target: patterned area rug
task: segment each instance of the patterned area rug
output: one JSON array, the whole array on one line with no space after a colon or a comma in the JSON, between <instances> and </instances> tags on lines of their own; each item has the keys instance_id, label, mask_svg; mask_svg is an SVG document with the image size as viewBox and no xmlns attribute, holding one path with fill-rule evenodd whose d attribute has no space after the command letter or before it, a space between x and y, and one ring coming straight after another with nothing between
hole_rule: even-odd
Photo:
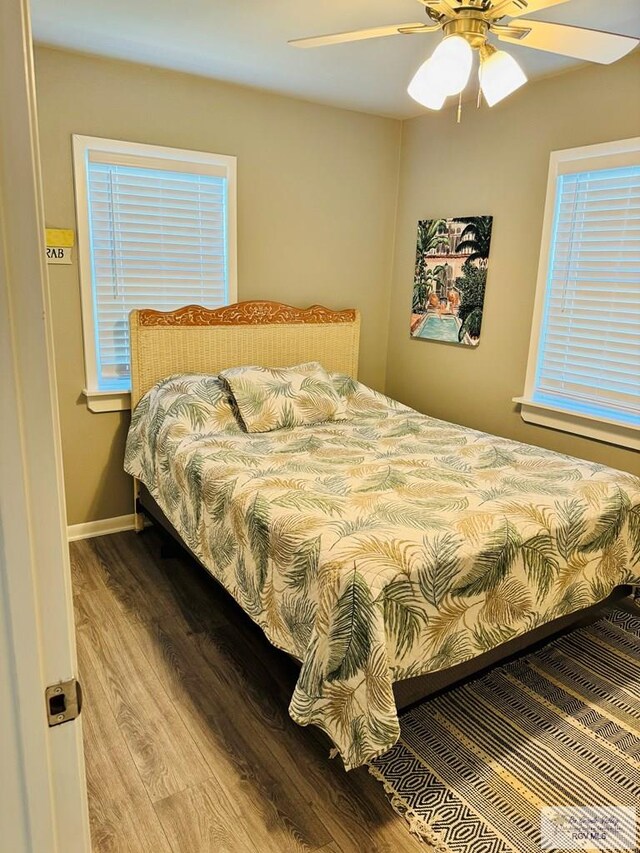
<instances>
[{"instance_id":1,"label":"patterned area rug","mask_svg":"<svg viewBox=\"0 0 640 853\"><path fill-rule=\"evenodd\" d=\"M591 626L575 630L534 653L490 672L481 678L425 702L402 717L401 739L390 751L370 764L370 772L383 782L394 807L408 819L411 830L436 850L452 853L538 853L545 848L541 830L541 811L547 806L640 806L640 617L616 610ZM631 829L634 840L628 850L640 850L640 840Z\"/></svg>"}]
</instances>

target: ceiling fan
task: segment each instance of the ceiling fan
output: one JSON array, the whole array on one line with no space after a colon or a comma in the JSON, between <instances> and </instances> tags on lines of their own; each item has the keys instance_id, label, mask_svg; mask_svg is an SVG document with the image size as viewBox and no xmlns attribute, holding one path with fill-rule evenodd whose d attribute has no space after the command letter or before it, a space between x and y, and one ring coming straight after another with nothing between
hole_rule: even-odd
<instances>
[{"instance_id":1,"label":"ceiling fan","mask_svg":"<svg viewBox=\"0 0 640 853\"><path fill-rule=\"evenodd\" d=\"M568 0L418 0L425 8L428 22L399 24L292 40L288 44L304 48L323 46L401 34L408 35L428 33L442 30L444 37L429 59L420 66L408 86L408 94L419 103L431 109L441 109L449 95L459 95L468 83L473 60L473 51L477 50L480 58L479 75L480 90L489 106L493 106L525 83L527 79L514 57L487 41L490 33L505 42L603 64L611 64L628 53L640 42L637 38L596 30L521 18L523 14L531 13L563 3ZM515 20L502 23L503 17Z\"/></svg>"}]
</instances>

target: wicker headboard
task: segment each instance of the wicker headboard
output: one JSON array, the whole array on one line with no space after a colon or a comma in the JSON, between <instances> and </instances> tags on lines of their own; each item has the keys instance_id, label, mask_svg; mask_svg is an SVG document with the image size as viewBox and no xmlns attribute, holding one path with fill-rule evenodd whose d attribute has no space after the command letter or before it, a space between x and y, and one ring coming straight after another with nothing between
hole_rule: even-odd
<instances>
[{"instance_id":1,"label":"wicker headboard","mask_svg":"<svg viewBox=\"0 0 640 853\"><path fill-rule=\"evenodd\" d=\"M132 408L136 405L142 395L160 379L175 373L198 372L215 374L229 367L251 364L279 367L315 360L320 361L327 370L357 376L360 319L359 312L353 309L335 311L316 305L303 309L268 301L246 301L214 310L192 305L170 312L142 309L130 313L131 348Z\"/></svg>"}]
</instances>

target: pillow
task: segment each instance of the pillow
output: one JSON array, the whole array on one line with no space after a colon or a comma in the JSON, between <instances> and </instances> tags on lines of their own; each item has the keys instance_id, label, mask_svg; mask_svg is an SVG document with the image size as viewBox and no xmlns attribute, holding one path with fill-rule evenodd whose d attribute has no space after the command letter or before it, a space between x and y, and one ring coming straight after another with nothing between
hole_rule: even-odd
<instances>
[{"instance_id":1,"label":"pillow","mask_svg":"<svg viewBox=\"0 0 640 853\"><path fill-rule=\"evenodd\" d=\"M197 433L214 432L242 432L242 426L234 412L234 405L227 388L216 376L208 374L174 374L159 381L142 397L132 414L132 424L137 423L144 415L153 422L153 427L159 430L167 426L185 426Z\"/></svg>"},{"instance_id":2,"label":"pillow","mask_svg":"<svg viewBox=\"0 0 640 853\"><path fill-rule=\"evenodd\" d=\"M346 403L338 396L328 372L317 362L310 362L289 368L266 368L254 366L231 368L220 373L220 378L229 389L248 433L256 433L347 418Z\"/></svg>"}]
</instances>

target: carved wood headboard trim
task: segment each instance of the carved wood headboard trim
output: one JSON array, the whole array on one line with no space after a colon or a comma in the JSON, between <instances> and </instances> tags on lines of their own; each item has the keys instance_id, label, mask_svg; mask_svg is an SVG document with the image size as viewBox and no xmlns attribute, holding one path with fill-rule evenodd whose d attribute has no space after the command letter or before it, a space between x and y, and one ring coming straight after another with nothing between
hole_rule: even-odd
<instances>
[{"instance_id":1,"label":"carved wood headboard trim","mask_svg":"<svg viewBox=\"0 0 640 853\"><path fill-rule=\"evenodd\" d=\"M196 305L189 305L171 312L163 312L152 309L142 309L138 311L138 322L140 326L148 327L157 326L225 326L279 324L306 324L351 323L355 322L357 313L354 309L335 311L316 304L304 309L272 301L246 301L215 309L209 309Z\"/></svg>"}]
</instances>

